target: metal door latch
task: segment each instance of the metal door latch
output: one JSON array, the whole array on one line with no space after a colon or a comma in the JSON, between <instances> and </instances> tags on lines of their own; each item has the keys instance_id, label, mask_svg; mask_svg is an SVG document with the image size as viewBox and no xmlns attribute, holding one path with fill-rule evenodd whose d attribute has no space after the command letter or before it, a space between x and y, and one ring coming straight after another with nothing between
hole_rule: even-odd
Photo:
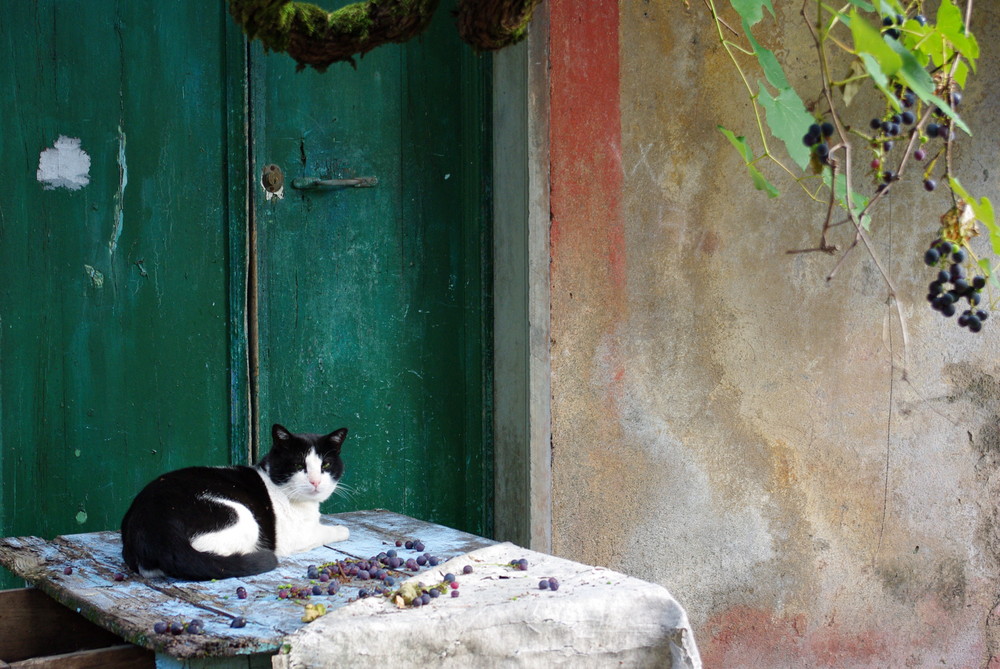
<instances>
[{"instance_id":1,"label":"metal door latch","mask_svg":"<svg viewBox=\"0 0 1000 669\"><path fill-rule=\"evenodd\" d=\"M363 177L344 179L324 179L317 177L297 177L292 180L292 187L299 190L336 190L350 188L368 188L375 187L378 183L377 177Z\"/></svg>"}]
</instances>

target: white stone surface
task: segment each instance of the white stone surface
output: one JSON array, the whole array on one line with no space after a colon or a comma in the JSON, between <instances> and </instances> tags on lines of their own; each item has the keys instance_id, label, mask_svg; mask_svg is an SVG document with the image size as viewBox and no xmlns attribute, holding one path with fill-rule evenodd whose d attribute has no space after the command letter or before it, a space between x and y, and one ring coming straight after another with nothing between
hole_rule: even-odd
<instances>
[{"instance_id":1,"label":"white stone surface","mask_svg":"<svg viewBox=\"0 0 1000 669\"><path fill-rule=\"evenodd\" d=\"M382 666L461 667L650 667L698 669L701 663L685 611L665 588L606 569L592 567L502 543L463 555L409 579L430 586L441 582L445 573L456 573L461 595L456 598L445 595L420 608L399 608L382 597L360 600L328 614L287 638L286 651L272 658L275 669L311 669ZM554 576L561 584L557 592L538 589L539 580ZM528 571L513 570L507 563L522 557L529 561ZM471 563L474 573L463 576L462 567Z\"/></svg>"}]
</instances>

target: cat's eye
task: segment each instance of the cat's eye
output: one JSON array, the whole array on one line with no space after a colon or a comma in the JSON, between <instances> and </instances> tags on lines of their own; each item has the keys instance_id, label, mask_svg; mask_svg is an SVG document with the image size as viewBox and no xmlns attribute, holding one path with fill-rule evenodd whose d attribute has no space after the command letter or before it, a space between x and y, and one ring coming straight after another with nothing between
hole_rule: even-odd
<instances>
[{"instance_id":1,"label":"cat's eye","mask_svg":"<svg viewBox=\"0 0 1000 669\"><path fill-rule=\"evenodd\" d=\"M331 469L332 465L328 462L324 462L322 465L322 470L326 471Z\"/></svg>"}]
</instances>

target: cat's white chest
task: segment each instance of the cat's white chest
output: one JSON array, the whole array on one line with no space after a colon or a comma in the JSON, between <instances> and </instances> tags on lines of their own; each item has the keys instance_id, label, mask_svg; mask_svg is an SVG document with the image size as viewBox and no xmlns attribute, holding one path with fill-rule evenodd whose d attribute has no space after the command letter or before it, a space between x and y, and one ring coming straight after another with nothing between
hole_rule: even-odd
<instances>
[{"instance_id":1,"label":"cat's white chest","mask_svg":"<svg viewBox=\"0 0 1000 669\"><path fill-rule=\"evenodd\" d=\"M275 527L276 531L275 554L281 557L311 550L325 544L347 540L349 536L349 530L344 526L323 525L320 520L319 502L292 502L284 492L272 483L266 475L262 473L262 477L270 495L275 516Z\"/></svg>"}]
</instances>

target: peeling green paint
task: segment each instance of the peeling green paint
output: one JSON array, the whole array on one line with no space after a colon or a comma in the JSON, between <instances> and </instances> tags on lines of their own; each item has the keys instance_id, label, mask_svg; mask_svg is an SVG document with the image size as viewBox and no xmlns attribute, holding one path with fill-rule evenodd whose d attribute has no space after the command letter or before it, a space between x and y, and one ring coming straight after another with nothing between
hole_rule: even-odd
<instances>
[{"instance_id":1,"label":"peeling green paint","mask_svg":"<svg viewBox=\"0 0 1000 669\"><path fill-rule=\"evenodd\" d=\"M85 271L90 279L93 286L98 289L103 288L104 282L104 274L90 265L86 264L84 266Z\"/></svg>"}]
</instances>

